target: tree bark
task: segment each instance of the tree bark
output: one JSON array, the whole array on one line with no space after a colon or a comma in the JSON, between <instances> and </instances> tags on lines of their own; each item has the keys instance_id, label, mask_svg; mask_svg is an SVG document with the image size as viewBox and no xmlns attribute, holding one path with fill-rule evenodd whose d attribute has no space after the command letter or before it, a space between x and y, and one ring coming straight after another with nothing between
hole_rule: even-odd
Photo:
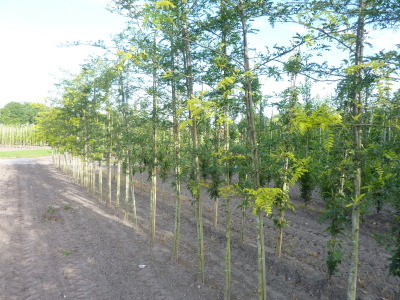
<instances>
[{"instance_id":1,"label":"tree bark","mask_svg":"<svg viewBox=\"0 0 400 300\"><path fill-rule=\"evenodd\" d=\"M352 108L355 121L353 128L354 143L355 151L354 157L355 173L354 185L355 187L355 200L352 209L352 224L351 239L352 243L351 258L351 264L349 272L347 296L347 300L355 300L356 296L358 269L359 239L360 213L359 201L361 194L361 187L362 183L361 172L361 154L362 148L361 141L362 131L361 129L363 96L361 86L361 82L363 74L361 69L357 69L355 76L354 89ZM361 65L363 61L364 33L364 26L365 28L364 18L365 0L359 0L359 12L357 28L355 59L355 65Z\"/></svg>"}]
</instances>

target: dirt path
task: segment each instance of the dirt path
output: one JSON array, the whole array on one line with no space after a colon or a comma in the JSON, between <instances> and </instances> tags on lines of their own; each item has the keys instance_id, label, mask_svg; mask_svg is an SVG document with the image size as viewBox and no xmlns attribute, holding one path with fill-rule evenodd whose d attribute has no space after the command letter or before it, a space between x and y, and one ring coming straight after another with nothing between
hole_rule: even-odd
<instances>
[{"instance_id":1,"label":"dirt path","mask_svg":"<svg viewBox=\"0 0 400 300\"><path fill-rule=\"evenodd\" d=\"M124 222L120 212L116 213L88 193L71 179L52 166L49 158L0 160L0 299L189 299L223 299L224 271L224 254L223 211L220 216L221 222L217 229L212 227L212 203L205 201L206 284L198 285L196 281L196 228L192 208L188 200L183 203L181 256L178 263L171 260L174 207L170 184L160 184L157 223L157 241L154 247L150 247L146 237L149 198L146 186L141 189L137 188L137 199L140 229L135 231L129 222ZM292 226L286 230L284 256L280 261L272 255L275 236L271 222L267 221L266 230L269 299L345 299L347 259L341 269L344 276L327 283L325 279L324 246L328 236L322 233L324 226L316 221L322 205L317 203L310 209L302 209L299 204L297 212L288 214ZM369 230L376 226L388 226L384 215L366 221L366 231L362 233L359 299L393 299L398 282L393 278L387 276L387 253L376 246ZM256 299L256 251L252 218L250 216L246 230L246 243L240 243L238 237L240 212L236 210L233 217L232 282L232 299Z\"/></svg>"},{"instance_id":2,"label":"dirt path","mask_svg":"<svg viewBox=\"0 0 400 300\"><path fill-rule=\"evenodd\" d=\"M144 237L134 231L129 225L122 222L113 213L97 203L83 190L49 165L28 159L0 160L0 219L2 220L0 230L0 283L1 299L188 299L188 294L195 299L203 299L201 290L184 284L188 281L179 279L187 277L192 278L191 273L187 274L178 265L169 263L170 254L169 250L158 247L150 249ZM143 269L138 265L146 265ZM219 298L216 292L215 299Z\"/></svg>"}]
</instances>

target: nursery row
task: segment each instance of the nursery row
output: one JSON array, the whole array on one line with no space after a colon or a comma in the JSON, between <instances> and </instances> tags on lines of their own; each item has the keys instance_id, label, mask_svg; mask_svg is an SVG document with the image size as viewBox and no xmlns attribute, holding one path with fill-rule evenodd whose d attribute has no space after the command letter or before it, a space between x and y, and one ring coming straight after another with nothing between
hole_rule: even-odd
<instances>
[{"instance_id":1,"label":"nursery row","mask_svg":"<svg viewBox=\"0 0 400 300\"><path fill-rule=\"evenodd\" d=\"M266 299L266 275L264 234L264 217L272 218L277 231L276 256L281 257L285 238L286 212L294 207L289 195L291 187L298 183L306 205L310 200L312 191L318 188L325 203L325 209L321 217L327 224L331 238L327 245L328 276L333 276L342 260L340 240L348 237L352 243L348 283L348 299L355 299L357 286L360 218L374 210L391 209L392 227L382 240L391 251L390 274L400 276L399 172L399 110L400 92L392 89L398 70L398 51L382 51L366 55L364 51L370 40L366 32L370 27L378 30L398 26L398 1L349 1L339 4L329 1L281 2L271 1L137 1L114 1L113 9L129 18L127 30L115 37L116 54L90 58L76 76L66 79L59 85L60 97L54 100L54 106L40 116L39 127L50 145L61 152L65 151L82 160L84 170L74 169L76 174L83 174L92 168L90 162L110 166L114 159L129 181L132 174L147 170L151 184L149 231L149 241L153 244L156 230L157 181L174 174L175 202L174 257L179 260L181 185L186 181L192 194L196 215L198 250L198 281L204 282L203 204L200 189L206 187L217 208L219 199L224 199L226 210L225 298L230 299L231 251L230 199L239 195L243 200L240 206L250 207L257 218L256 226L258 257L258 299ZM261 52L251 49L250 40L255 37L263 41L266 32L254 32L252 27L256 21L262 23L273 33L275 26L293 22L305 30L287 38L288 44L270 44ZM312 94L314 85L322 82L336 82L336 94L323 98ZM282 78L287 84L281 93L271 88ZM347 58L340 61L328 59L343 56Z\"/></svg>"}]
</instances>

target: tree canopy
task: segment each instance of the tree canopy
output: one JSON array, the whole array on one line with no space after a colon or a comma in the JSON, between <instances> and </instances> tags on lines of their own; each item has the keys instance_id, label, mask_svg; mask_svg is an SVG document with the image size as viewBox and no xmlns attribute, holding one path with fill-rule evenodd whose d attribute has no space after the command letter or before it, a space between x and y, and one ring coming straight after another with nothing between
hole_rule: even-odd
<instances>
[{"instance_id":1,"label":"tree canopy","mask_svg":"<svg viewBox=\"0 0 400 300\"><path fill-rule=\"evenodd\" d=\"M9 125L19 125L32 124L36 124L36 118L38 117L39 113L46 110L46 105L39 103L31 103L23 102L25 103L14 102L10 102L3 107L5 108L0 109L0 124Z\"/></svg>"}]
</instances>

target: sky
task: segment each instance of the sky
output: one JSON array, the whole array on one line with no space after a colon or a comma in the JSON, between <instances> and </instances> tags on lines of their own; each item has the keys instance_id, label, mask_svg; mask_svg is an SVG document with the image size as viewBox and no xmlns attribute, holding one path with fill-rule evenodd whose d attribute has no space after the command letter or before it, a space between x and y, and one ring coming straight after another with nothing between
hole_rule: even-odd
<instances>
[{"instance_id":1,"label":"sky","mask_svg":"<svg viewBox=\"0 0 400 300\"><path fill-rule=\"evenodd\" d=\"M45 99L52 95L56 89L54 84L67 76L66 71L73 73L79 72L80 66L91 54L100 54L101 50L97 48L88 46L60 47L62 43L77 41L101 40L110 41L112 36L122 31L125 26L126 19L121 15L107 11L106 6L109 0L0 0L0 108L11 101L22 102L34 102L45 103ZM273 31L269 31L269 23L256 21L255 26L260 28L259 36L251 41L254 47L262 49L265 43L273 41L281 44L283 38L302 30L299 26L293 25L282 27L277 26ZM394 45L400 42L400 33L388 30L384 32L369 32L373 39L373 44L382 49L394 49ZM315 93L322 96L332 94L334 86L321 83L314 86ZM279 91L287 87L288 82L267 82L268 90L272 86Z\"/></svg>"},{"instance_id":2,"label":"sky","mask_svg":"<svg viewBox=\"0 0 400 300\"><path fill-rule=\"evenodd\" d=\"M99 54L99 49L87 46L71 47L60 47L59 44L80 40L84 41L93 40L111 40L111 36L123 30L126 19L116 13L111 13L106 10L107 0L0 0L0 108L11 101L22 102L35 102L44 103L45 99L55 90L54 84L64 77L63 70L75 73L79 71L79 67L90 54Z\"/></svg>"}]
</instances>

